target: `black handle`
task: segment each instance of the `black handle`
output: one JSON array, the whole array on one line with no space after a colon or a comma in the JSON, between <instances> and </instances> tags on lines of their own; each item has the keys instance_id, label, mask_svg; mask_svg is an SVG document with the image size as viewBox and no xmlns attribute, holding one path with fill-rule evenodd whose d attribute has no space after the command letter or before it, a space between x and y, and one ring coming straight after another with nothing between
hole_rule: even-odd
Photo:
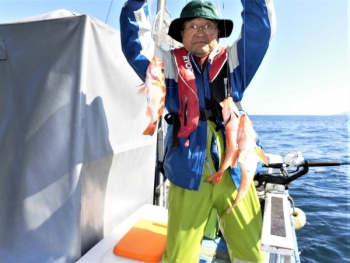
<instances>
[{"instance_id":1,"label":"black handle","mask_svg":"<svg viewBox=\"0 0 350 263\"><path fill-rule=\"evenodd\" d=\"M264 174L256 174L253 181L257 181L258 185L256 186L259 187L264 184L269 183L284 185L285 185L286 189L287 189L289 183L308 173L309 168L309 164L306 160L299 166L298 166L296 171L290 173L283 167L281 163L275 164L269 164L268 168L269 167L275 168L279 168L282 175Z\"/></svg>"}]
</instances>

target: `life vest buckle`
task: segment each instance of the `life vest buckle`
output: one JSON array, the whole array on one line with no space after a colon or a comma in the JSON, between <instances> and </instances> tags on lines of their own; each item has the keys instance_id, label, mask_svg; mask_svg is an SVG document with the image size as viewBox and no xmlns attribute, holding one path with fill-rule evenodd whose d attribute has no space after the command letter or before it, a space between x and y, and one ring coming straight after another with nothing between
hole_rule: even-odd
<instances>
[{"instance_id":1,"label":"life vest buckle","mask_svg":"<svg viewBox=\"0 0 350 263\"><path fill-rule=\"evenodd\" d=\"M168 123L166 124L173 125L180 125L180 119L178 114L176 113L168 113L164 116L164 120Z\"/></svg>"}]
</instances>

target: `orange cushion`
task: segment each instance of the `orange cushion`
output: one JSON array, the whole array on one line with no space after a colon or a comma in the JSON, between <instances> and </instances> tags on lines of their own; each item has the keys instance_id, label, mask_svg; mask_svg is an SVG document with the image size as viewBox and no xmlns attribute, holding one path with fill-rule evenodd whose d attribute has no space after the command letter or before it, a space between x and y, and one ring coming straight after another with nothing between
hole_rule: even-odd
<instances>
[{"instance_id":1,"label":"orange cushion","mask_svg":"<svg viewBox=\"0 0 350 263\"><path fill-rule=\"evenodd\" d=\"M166 242L166 237L167 225L164 223L157 222L149 220L141 219L127 232L115 246L113 250L114 254L121 256L138 260L151 263L156 263L161 261L162 255L165 250Z\"/></svg>"}]
</instances>

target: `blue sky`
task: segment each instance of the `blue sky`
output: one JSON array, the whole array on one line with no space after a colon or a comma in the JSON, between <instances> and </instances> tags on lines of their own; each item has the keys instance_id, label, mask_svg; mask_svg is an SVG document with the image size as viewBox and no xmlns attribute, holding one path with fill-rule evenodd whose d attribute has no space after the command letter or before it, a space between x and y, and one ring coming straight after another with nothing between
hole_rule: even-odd
<instances>
[{"instance_id":1,"label":"blue sky","mask_svg":"<svg viewBox=\"0 0 350 263\"><path fill-rule=\"evenodd\" d=\"M244 109L251 114L292 115L325 115L342 113L350 110L350 5L349 0L274 0L277 19L277 30L262 64L246 92L242 102ZM15 20L38 15L61 9L65 9L81 14L89 14L98 19L119 30L119 17L120 11L125 1L113 0L77 0L73 1L67 0L0 0L0 23L10 22ZM212 0L220 9L221 17L233 19L235 26L232 36L227 39L221 39L221 44L230 45L238 37L241 23L241 5L239 0ZM177 1L173 0L168 0L166 5L173 19L177 18L181 12L181 8L186 4L186 0ZM149 0L153 11L156 7L156 0Z\"/></svg>"}]
</instances>

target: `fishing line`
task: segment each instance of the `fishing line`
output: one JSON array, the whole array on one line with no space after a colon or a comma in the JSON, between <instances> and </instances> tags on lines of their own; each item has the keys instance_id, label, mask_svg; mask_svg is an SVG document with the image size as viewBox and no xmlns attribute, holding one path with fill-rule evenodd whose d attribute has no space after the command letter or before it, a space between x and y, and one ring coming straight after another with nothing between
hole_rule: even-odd
<instances>
[{"instance_id":1,"label":"fishing line","mask_svg":"<svg viewBox=\"0 0 350 263\"><path fill-rule=\"evenodd\" d=\"M221 17L222 19L220 8L220 0L216 1L218 2L218 9L219 15L218 13L219 17Z\"/></svg>"},{"instance_id":2,"label":"fishing line","mask_svg":"<svg viewBox=\"0 0 350 263\"><path fill-rule=\"evenodd\" d=\"M229 61L228 63L230 48L228 48L227 51L227 60L226 71L228 83L228 85L225 85L225 97L231 97L232 95L232 88L231 83L230 76ZM225 36L227 35L226 26L226 22L222 22L224 23L224 30ZM223 19L221 10L220 12L219 10L220 14L220 18ZM218 0L218 5L220 11L220 0ZM222 41L224 41L224 46L226 46L226 38ZM224 10L224 3L223 1L222 7Z\"/></svg>"},{"instance_id":3,"label":"fishing line","mask_svg":"<svg viewBox=\"0 0 350 263\"><path fill-rule=\"evenodd\" d=\"M112 0L109 8L107 16L105 22L106 25L108 20L108 19L112 5L114 0Z\"/></svg>"},{"instance_id":4,"label":"fishing line","mask_svg":"<svg viewBox=\"0 0 350 263\"><path fill-rule=\"evenodd\" d=\"M218 5L219 15L221 19L223 19L221 10L219 9L221 8L220 4L220 0L218 0ZM225 37L227 35L226 26L226 22L222 22L224 23L224 33ZM226 38L222 41L224 41L224 46L226 46ZM222 4L222 9L224 9L224 1Z\"/></svg>"}]
</instances>

